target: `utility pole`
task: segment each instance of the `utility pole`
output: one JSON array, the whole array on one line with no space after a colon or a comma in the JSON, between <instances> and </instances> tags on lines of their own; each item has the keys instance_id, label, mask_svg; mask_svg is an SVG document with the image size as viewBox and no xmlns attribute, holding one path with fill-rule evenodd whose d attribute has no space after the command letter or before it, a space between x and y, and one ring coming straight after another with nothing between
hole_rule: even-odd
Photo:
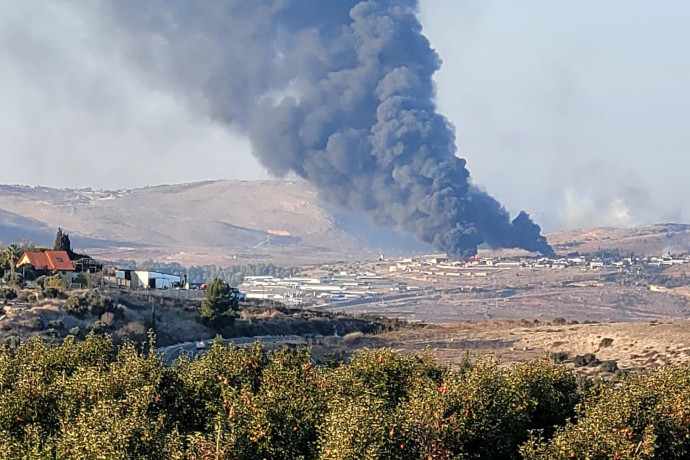
<instances>
[{"instance_id":1,"label":"utility pole","mask_svg":"<svg viewBox=\"0 0 690 460\"><path fill-rule=\"evenodd\" d=\"M151 320L152 328L155 333L156 327L156 320L155 305L154 296L152 295L150 296L151 306Z\"/></svg>"}]
</instances>

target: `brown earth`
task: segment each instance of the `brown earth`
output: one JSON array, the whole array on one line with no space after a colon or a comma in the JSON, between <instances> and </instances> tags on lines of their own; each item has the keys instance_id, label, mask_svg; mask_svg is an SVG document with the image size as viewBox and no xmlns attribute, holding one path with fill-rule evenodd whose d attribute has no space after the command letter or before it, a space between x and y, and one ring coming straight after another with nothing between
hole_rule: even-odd
<instances>
[{"instance_id":1,"label":"brown earth","mask_svg":"<svg viewBox=\"0 0 690 460\"><path fill-rule=\"evenodd\" d=\"M356 336L349 340L349 348L354 349L365 347L389 347L403 351L431 350L439 360L452 366L457 366L467 357L479 359L489 357L503 364L508 364L533 359L550 358L553 353L564 352L568 354L566 366L575 367L572 361L574 356L593 352L599 361L615 360L619 368L625 371L637 371L664 365L690 362L690 321L590 324L575 324L557 325L520 321L488 321L479 323L462 323L424 326L383 333L376 336ZM591 367L578 367L578 371L592 375L609 376L599 366ZM603 339L613 339L609 343Z\"/></svg>"},{"instance_id":2,"label":"brown earth","mask_svg":"<svg viewBox=\"0 0 690 460\"><path fill-rule=\"evenodd\" d=\"M39 336L49 341L57 341L71 333L72 328L79 328L78 336L82 337L90 331L99 320L105 323L104 332L111 334L117 343L125 338L141 343L147 340L147 330L151 325L151 315L155 311L156 344L161 347L179 343L211 339L219 334L226 338L274 335L335 334L345 335L357 331L371 333L391 327L396 322L385 318L355 318L323 312L287 309L280 306L262 306L250 303L243 304L239 317L233 325L218 329L209 327L200 321L200 301L157 297L121 291L95 291L113 298L118 307L115 312L95 316L87 312L79 317L65 312L66 299L44 299L30 303L23 300L30 295L36 295L36 291L26 290L20 293L20 300L1 306L0 315L0 345L15 337L23 342L33 336ZM83 295L87 290L70 291L74 295Z\"/></svg>"}]
</instances>

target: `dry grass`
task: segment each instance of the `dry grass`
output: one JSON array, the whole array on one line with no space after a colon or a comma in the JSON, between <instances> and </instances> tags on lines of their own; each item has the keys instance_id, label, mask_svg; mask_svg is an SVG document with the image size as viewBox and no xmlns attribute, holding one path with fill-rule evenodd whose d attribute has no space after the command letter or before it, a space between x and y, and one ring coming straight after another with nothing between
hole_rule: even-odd
<instances>
[{"instance_id":1,"label":"dry grass","mask_svg":"<svg viewBox=\"0 0 690 460\"><path fill-rule=\"evenodd\" d=\"M556 352L566 352L570 357L592 353L601 361L615 360L622 369L634 370L668 364L690 362L690 321L589 324L572 325L565 327L527 325L518 321L492 321L476 323L463 323L403 330L385 333L373 337L365 336L356 341L343 343L352 348L368 346L389 346L403 351L430 348L440 360L451 365L461 364L468 349L474 357L490 356L505 364L546 357ZM600 367L579 369L588 373L600 373ZM573 366L569 360L566 365Z\"/></svg>"},{"instance_id":2,"label":"dry grass","mask_svg":"<svg viewBox=\"0 0 690 460\"><path fill-rule=\"evenodd\" d=\"M343 342L348 345L356 345L362 342L363 337L364 339L364 335L362 332L358 331L357 332L353 332L345 335L343 338Z\"/></svg>"},{"instance_id":3,"label":"dry grass","mask_svg":"<svg viewBox=\"0 0 690 460\"><path fill-rule=\"evenodd\" d=\"M105 312L100 316L100 320L107 326L110 327L114 325L115 321L115 317L114 313L110 312Z\"/></svg>"}]
</instances>

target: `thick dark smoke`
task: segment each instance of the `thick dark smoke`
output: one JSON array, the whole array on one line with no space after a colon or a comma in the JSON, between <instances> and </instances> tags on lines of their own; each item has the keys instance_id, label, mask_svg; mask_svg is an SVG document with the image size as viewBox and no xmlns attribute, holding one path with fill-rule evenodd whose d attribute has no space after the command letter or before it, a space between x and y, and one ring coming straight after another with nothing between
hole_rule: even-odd
<instances>
[{"instance_id":1,"label":"thick dark smoke","mask_svg":"<svg viewBox=\"0 0 690 460\"><path fill-rule=\"evenodd\" d=\"M552 251L537 226L523 213L513 220L499 202L470 183L465 160L456 157L454 130L449 121L436 111L433 75L442 63L421 30L417 0L145 0L102 0L98 7L101 18L120 32L134 58L159 85L169 85L186 95L187 100L251 139L254 153L270 172L280 177L292 172L314 184L326 202L367 213L375 222L401 229L457 258L474 255L479 244L486 243L495 247L516 247L551 255Z\"/></svg>"}]
</instances>

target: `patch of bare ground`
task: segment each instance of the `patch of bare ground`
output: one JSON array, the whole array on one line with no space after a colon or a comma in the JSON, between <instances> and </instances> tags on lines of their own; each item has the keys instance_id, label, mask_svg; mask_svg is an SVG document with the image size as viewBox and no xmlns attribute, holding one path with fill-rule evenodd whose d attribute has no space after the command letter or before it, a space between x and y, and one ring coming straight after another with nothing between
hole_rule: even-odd
<instances>
[{"instance_id":1,"label":"patch of bare ground","mask_svg":"<svg viewBox=\"0 0 690 460\"><path fill-rule=\"evenodd\" d=\"M353 344L355 348L378 346L385 346L404 351L431 350L439 360L453 367L461 363L468 356L479 358L490 357L502 364L508 364L542 358L552 359L554 354L559 354L566 365L584 373L606 377L610 375L599 364L579 366L574 364L575 357L593 354L598 362L615 361L618 368L624 371L634 371L664 365L690 362L690 321L554 325L527 321L486 321L488 322L429 325L382 333L367 340L367 336L358 338Z\"/></svg>"},{"instance_id":2,"label":"patch of bare ground","mask_svg":"<svg viewBox=\"0 0 690 460\"><path fill-rule=\"evenodd\" d=\"M88 309L78 314L70 314L67 307L67 299L48 299L33 303L23 302L6 305L0 315L0 343L12 344L37 335L50 342L56 342L69 335L81 338L91 330L112 335L116 342L128 339L138 342L146 341L149 328L155 329L157 345L162 347L179 343L210 339L218 335L228 338L274 335L316 335L341 337L354 332L371 334L395 326L396 321L384 318L353 318L325 312L315 312L278 306L260 306L249 303L242 306L240 316L233 324L217 329L210 328L200 320L200 301L166 298L115 291L100 291L112 300L115 307L110 311L95 315ZM87 291L70 291L74 295L84 295ZM91 294L100 295L95 289ZM25 299L27 293L23 291L22 295ZM151 319L155 313L155 321Z\"/></svg>"}]
</instances>

